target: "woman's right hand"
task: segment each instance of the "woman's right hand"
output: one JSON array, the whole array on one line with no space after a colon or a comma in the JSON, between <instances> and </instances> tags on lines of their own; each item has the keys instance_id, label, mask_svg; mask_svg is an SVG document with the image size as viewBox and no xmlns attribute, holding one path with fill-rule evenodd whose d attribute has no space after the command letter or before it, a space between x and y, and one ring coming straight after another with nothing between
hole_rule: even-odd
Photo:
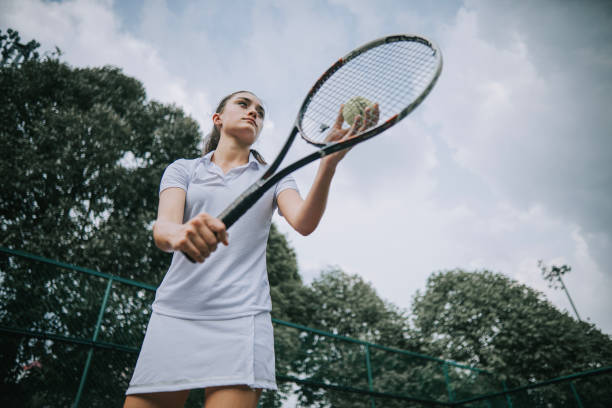
<instances>
[{"instance_id":1,"label":"woman's right hand","mask_svg":"<svg viewBox=\"0 0 612 408\"><path fill-rule=\"evenodd\" d=\"M228 242L227 234L225 226L220 220L206 213L201 213L180 226L169 238L170 245L174 251L181 251L188 256L194 261L202 263L210 254L216 250L219 242L227 246Z\"/></svg>"},{"instance_id":2,"label":"woman's right hand","mask_svg":"<svg viewBox=\"0 0 612 408\"><path fill-rule=\"evenodd\" d=\"M168 188L161 192L157 219L153 227L153 235L157 247L167 252L181 251L195 262L202 262L215 251L219 242L228 245L228 237L225 226L220 220L206 213L201 213L184 223L182 222L185 204L186 192L179 188Z\"/></svg>"}]
</instances>

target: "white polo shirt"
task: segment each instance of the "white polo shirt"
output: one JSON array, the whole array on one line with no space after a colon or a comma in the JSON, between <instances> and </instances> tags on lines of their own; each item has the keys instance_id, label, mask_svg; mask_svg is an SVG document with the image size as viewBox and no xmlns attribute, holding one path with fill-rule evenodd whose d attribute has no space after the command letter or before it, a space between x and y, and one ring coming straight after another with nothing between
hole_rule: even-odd
<instances>
[{"instance_id":1,"label":"white polo shirt","mask_svg":"<svg viewBox=\"0 0 612 408\"><path fill-rule=\"evenodd\" d=\"M272 215L277 206L276 199L280 192L289 188L298 190L295 180L289 175L268 191L229 229L229 246L219 244L216 250L202 263L192 263L180 252L175 252L170 267L156 292L153 310L159 313L187 319L225 319L271 311L271 300L266 265L266 248ZM262 176L268 166L259 164L251 153L248 164L232 169L226 175L211 159L213 151L201 158L189 160L179 159L166 168L161 181L160 192L171 187L178 187L186 191L186 202L183 223L202 212L217 216L249 186Z\"/></svg>"}]
</instances>

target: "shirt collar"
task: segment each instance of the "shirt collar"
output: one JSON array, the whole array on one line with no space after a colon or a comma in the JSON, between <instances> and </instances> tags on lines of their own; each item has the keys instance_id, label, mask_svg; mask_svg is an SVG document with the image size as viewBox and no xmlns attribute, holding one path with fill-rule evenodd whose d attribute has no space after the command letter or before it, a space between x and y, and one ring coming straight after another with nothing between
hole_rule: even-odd
<instances>
[{"instance_id":1,"label":"shirt collar","mask_svg":"<svg viewBox=\"0 0 612 408\"><path fill-rule=\"evenodd\" d=\"M252 150L251 149L249 156L249 160L247 164L250 168L258 169L260 167L261 163L259 163L255 157ZM202 162L207 166L209 166L212 162L212 157L215 150L213 150L205 154L202 158Z\"/></svg>"}]
</instances>

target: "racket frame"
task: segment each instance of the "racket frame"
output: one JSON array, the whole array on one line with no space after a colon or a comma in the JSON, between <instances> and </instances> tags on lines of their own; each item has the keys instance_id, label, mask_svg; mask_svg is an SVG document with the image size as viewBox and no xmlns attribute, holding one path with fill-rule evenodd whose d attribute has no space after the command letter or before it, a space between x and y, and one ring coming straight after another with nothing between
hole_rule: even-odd
<instances>
[{"instance_id":1,"label":"racket frame","mask_svg":"<svg viewBox=\"0 0 612 408\"><path fill-rule=\"evenodd\" d=\"M352 51L340 59L324 72L311 88L298 112L292 131L274 161L268 168L262 177L248 188L229 205L218 217L225 225L227 229L237 221L263 194L284 177L296 170L312 162L335 152L352 147L383 132L403 119L418 106L432 90L440 75L443 65L442 54L434 42L421 36L413 35L391 35L374 40ZM432 52L438 60L437 67L428 85L416 99L397 114L389 118L385 122L366 131L341 142L322 143L311 140L307 137L301 128L301 121L313 97L326 80L343 66L363 53L382 44L400 41L412 41L421 43L431 48ZM275 172L283 161L298 132L305 141L321 148L316 151L289 165L276 173Z\"/></svg>"}]
</instances>

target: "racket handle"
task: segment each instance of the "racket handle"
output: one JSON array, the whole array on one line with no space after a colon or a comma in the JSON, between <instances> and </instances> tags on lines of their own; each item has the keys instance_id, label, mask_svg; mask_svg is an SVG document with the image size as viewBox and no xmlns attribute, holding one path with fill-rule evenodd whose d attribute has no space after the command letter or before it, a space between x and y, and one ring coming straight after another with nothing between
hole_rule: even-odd
<instances>
[{"instance_id":1,"label":"racket handle","mask_svg":"<svg viewBox=\"0 0 612 408\"><path fill-rule=\"evenodd\" d=\"M230 228L270 187L272 184L262 187L266 183L260 180L252 185L246 190L223 211L217 218L221 220L225 224L226 230ZM183 255L192 263L197 263L191 256L182 251Z\"/></svg>"},{"instance_id":2,"label":"racket handle","mask_svg":"<svg viewBox=\"0 0 612 408\"><path fill-rule=\"evenodd\" d=\"M196 261L189 255L183 251L181 251L184 256L192 263L196 263ZM216 236L218 241L221 242L221 240L218 234L219 233L215 233Z\"/></svg>"}]
</instances>

